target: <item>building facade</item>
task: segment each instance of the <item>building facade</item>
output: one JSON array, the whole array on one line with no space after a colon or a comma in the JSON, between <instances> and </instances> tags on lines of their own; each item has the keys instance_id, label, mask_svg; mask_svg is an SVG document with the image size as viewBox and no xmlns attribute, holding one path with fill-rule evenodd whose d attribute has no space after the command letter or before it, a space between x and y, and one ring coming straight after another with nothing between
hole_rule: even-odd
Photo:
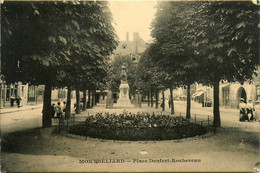
<instances>
[{"instance_id":1,"label":"building facade","mask_svg":"<svg viewBox=\"0 0 260 173\"><path fill-rule=\"evenodd\" d=\"M258 100L260 101L260 76L258 75L259 76L254 76L254 77L251 83L247 82L245 82L242 86L241 84L237 82L231 83L226 82L222 83L220 83L219 96L220 102L220 106L230 108L238 108L239 102L240 102L240 98L242 98L247 102L250 98L254 103L257 99ZM196 84L196 90L195 94L192 95L193 100L201 103L205 105L204 106L208 105L207 101L213 103L213 98L214 100L213 93L213 88L211 87ZM257 74L260 74L260 67L257 71Z\"/></svg>"},{"instance_id":2,"label":"building facade","mask_svg":"<svg viewBox=\"0 0 260 173\"><path fill-rule=\"evenodd\" d=\"M238 108L239 102L240 102L240 98L243 98L245 101L246 103L250 98L254 103L256 100L256 88L255 84L252 84L246 83L242 85L238 83L229 83L225 84L224 83L221 87L220 85L220 105L225 107Z\"/></svg>"},{"instance_id":3,"label":"building facade","mask_svg":"<svg viewBox=\"0 0 260 173\"><path fill-rule=\"evenodd\" d=\"M138 32L134 32L133 35L133 39L134 40L130 41L129 36L129 32L127 32L126 35L126 40L122 41L120 41L117 47L113 52L111 59L112 59L115 57L125 55L130 55L133 61L135 62L139 62L141 55L145 50L147 47L147 45L145 41L140 37Z\"/></svg>"},{"instance_id":4,"label":"building facade","mask_svg":"<svg viewBox=\"0 0 260 173\"><path fill-rule=\"evenodd\" d=\"M21 106L23 106L25 104L27 104L28 98L28 84L23 84L22 82L18 82L13 84L7 84L3 81L1 81L0 90L0 108L9 107L11 106L12 99L15 99L19 97L21 98L20 105ZM14 100L14 105L16 104Z\"/></svg>"}]
</instances>

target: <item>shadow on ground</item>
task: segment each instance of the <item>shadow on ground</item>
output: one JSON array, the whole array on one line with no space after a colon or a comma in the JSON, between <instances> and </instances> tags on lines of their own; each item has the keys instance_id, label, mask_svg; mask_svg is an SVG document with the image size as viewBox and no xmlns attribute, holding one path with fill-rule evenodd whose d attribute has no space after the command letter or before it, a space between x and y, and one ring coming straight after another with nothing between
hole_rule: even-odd
<instances>
[{"instance_id":1,"label":"shadow on ground","mask_svg":"<svg viewBox=\"0 0 260 173\"><path fill-rule=\"evenodd\" d=\"M81 149L90 151L96 147L96 143L111 143L111 141L103 140L96 141L75 139L66 137L59 134L55 127L47 128L48 129L39 128L17 132L7 134L1 138L2 140L1 146L2 152L35 155L65 155L73 157L82 157ZM192 144L199 141L203 144L209 144L208 149L212 148L217 148L224 151L228 148L228 150L237 150L241 146L245 146L245 148L252 149L257 153L259 148L259 134L255 132L251 132L240 128L230 127L228 128L220 128L216 135L187 138L179 140L161 141L149 141L149 143L157 143L156 146L162 144L162 147L165 142L171 142L178 141L178 144ZM120 141L113 144L115 145L121 144L119 145L129 144L130 141ZM144 143L141 141L131 141L133 143ZM194 146L194 150L198 150L202 145L199 147ZM188 149L191 151L193 149ZM81 145L81 147L77 146Z\"/></svg>"}]
</instances>

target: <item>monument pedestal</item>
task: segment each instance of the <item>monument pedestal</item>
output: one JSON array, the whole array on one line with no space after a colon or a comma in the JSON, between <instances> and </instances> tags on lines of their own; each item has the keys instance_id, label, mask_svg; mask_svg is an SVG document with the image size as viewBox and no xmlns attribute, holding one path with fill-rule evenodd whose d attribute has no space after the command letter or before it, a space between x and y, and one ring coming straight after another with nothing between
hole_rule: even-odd
<instances>
[{"instance_id":1,"label":"monument pedestal","mask_svg":"<svg viewBox=\"0 0 260 173\"><path fill-rule=\"evenodd\" d=\"M129 85L126 83L122 83L121 82L120 86L119 90L120 88L119 98L117 102L117 105L124 106L132 106L131 102L129 98Z\"/></svg>"},{"instance_id":2,"label":"monument pedestal","mask_svg":"<svg viewBox=\"0 0 260 173\"><path fill-rule=\"evenodd\" d=\"M119 99L117 100L117 104L114 106L121 107L134 107L131 103L131 102L129 98L129 86L127 80L126 68L124 64L122 67L121 78L121 83L119 87L120 92L119 95Z\"/></svg>"}]
</instances>

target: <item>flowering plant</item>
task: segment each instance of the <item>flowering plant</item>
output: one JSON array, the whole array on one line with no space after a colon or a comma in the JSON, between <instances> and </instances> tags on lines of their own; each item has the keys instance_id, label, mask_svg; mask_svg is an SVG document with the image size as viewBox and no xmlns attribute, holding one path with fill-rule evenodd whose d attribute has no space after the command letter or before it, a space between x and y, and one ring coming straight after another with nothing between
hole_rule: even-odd
<instances>
[{"instance_id":1,"label":"flowering plant","mask_svg":"<svg viewBox=\"0 0 260 173\"><path fill-rule=\"evenodd\" d=\"M122 114L98 113L95 115L91 115L87 117L84 123L73 126L70 130L70 133L78 134L79 135L88 136L105 139L124 140L161 140L178 139L183 137L187 137L194 136L205 133L207 131L199 125L192 123L186 119L181 116L159 115L152 114L148 113L139 113L135 114L124 111Z\"/></svg>"}]
</instances>

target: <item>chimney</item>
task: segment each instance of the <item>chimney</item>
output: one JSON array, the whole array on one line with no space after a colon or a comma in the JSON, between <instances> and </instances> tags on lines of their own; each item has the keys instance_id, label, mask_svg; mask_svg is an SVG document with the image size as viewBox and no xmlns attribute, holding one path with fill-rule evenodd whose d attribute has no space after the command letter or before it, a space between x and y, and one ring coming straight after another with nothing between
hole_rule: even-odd
<instances>
[{"instance_id":1,"label":"chimney","mask_svg":"<svg viewBox=\"0 0 260 173\"><path fill-rule=\"evenodd\" d=\"M126 32L126 42L129 42L129 32Z\"/></svg>"},{"instance_id":2,"label":"chimney","mask_svg":"<svg viewBox=\"0 0 260 173\"><path fill-rule=\"evenodd\" d=\"M134 31L133 36L134 50L135 53L138 53L138 34L139 33L135 32Z\"/></svg>"}]
</instances>

